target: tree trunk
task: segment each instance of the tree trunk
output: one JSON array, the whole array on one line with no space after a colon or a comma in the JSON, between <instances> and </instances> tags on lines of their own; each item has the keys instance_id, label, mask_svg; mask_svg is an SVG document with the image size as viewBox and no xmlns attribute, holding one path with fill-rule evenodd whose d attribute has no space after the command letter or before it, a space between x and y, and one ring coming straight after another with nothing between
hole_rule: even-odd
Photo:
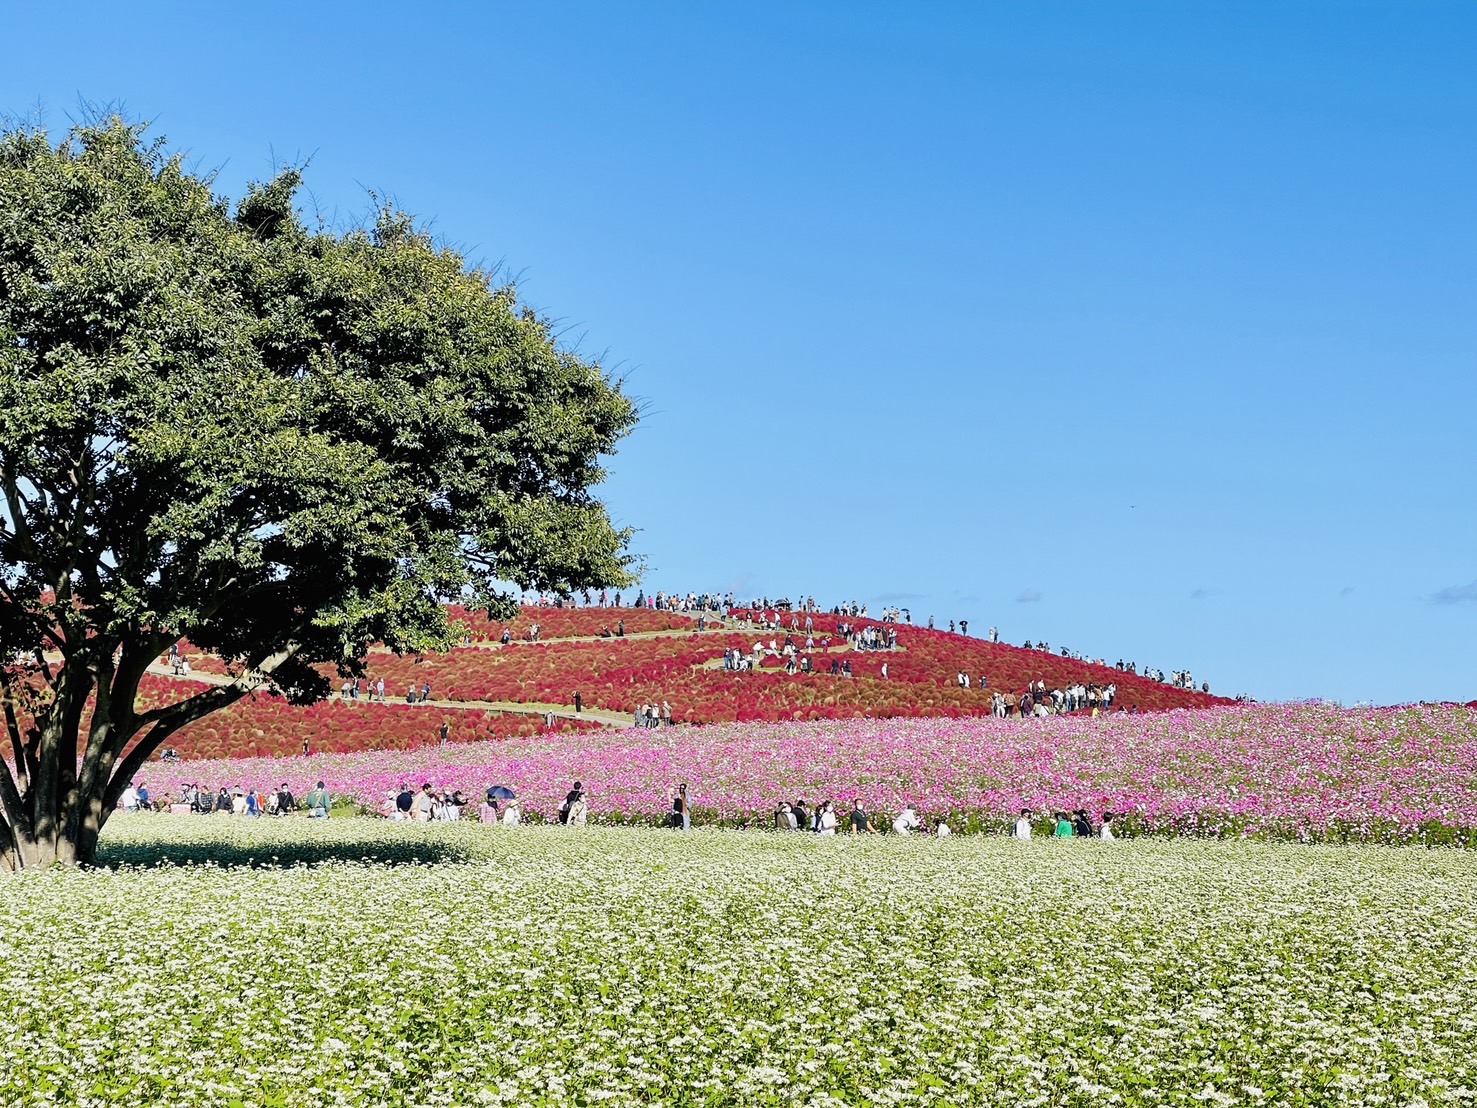
<instances>
[{"instance_id":1,"label":"tree trunk","mask_svg":"<svg viewBox=\"0 0 1477 1108\"><path fill-rule=\"evenodd\" d=\"M97 839L94 835L86 853L79 849L83 844L72 842L59 832L42 837L18 835L11 828L10 833L11 840L6 849L0 852L0 870L14 871L45 868L56 864L71 865L91 865L95 859Z\"/></svg>"}]
</instances>

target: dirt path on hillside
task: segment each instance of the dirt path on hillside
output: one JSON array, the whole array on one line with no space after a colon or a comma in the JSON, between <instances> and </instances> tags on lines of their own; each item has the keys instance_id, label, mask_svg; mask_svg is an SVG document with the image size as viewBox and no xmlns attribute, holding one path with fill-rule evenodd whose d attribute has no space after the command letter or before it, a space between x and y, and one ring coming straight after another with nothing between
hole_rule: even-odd
<instances>
[{"instance_id":1,"label":"dirt path on hillside","mask_svg":"<svg viewBox=\"0 0 1477 1108\"><path fill-rule=\"evenodd\" d=\"M410 705L401 700L391 700L383 702L387 704L398 704L408 709L433 711L494 711L543 717L551 713L557 718L595 722L610 727L626 727L632 725L632 715L598 708L587 707L577 713L573 705L475 700L431 700ZM193 671L187 677L173 672L170 666L157 663L149 667L148 673L177 680L218 686L230 683L234 678L227 675ZM367 700L354 701L350 704L371 703ZM343 700L339 695L330 699Z\"/></svg>"},{"instance_id":2,"label":"dirt path on hillside","mask_svg":"<svg viewBox=\"0 0 1477 1108\"><path fill-rule=\"evenodd\" d=\"M508 644L508 648L562 643L604 642L613 643L630 640L645 640L665 638L684 638L700 635L737 633L747 629L710 625L701 633L694 627L689 628L639 632L629 632L625 635L608 637L597 635L588 636L542 637L534 644L526 638L515 638ZM496 640L474 640L469 644L456 643L452 649L473 649L496 651L504 649L503 644ZM387 646L375 644L368 649L370 653L393 653Z\"/></svg>"}]
</instances>

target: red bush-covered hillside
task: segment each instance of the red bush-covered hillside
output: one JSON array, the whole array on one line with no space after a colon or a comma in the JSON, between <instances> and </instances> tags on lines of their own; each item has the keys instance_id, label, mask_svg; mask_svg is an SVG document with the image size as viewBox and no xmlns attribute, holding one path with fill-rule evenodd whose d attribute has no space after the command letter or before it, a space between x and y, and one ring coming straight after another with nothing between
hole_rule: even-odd
<instances>
[{"instance_id":1,"label":"red bush-covered hillside","mask_svg":"<svg viewBox=\"0 0 1477 1108\"><path fill-rule=\"evenodd\" d=\"M369 654L359 702L298 709L276 699L259 700L193 726L174 743L185 756L242 752L281 753L299 751L305 738L315 750L401 748L425 742L445 718L452 720L454 738L511 736L543 727L539 715L502 716L503 707L534 705L572 706L577 693L584 709L605 723L617 722L645 702L668 702L677 723L872 717L958 717L990 714L995 693L1003 694L1014 710L1031 683L1044 682L1048 691L1075 685L1116 688L1114 707L1144 712L1225 704L1227 700L1084 661L924 628L898 625L896 650L855 650L837 630L838 622L887 630L875 621L815 616L814 649L805 650L805 631L789 632L792 648L811 661L813 672L787 673L783 656L788 631L751 627L744 618L707 618L707 629L699 632L696 616L643 609L560 608L526 608L505 624L454 608L451 614L467 628L472 642L438 655L399 657L380 649ZM229 667L186 646L194 681L220 680ZM732 672L723 667L724 651L735 650L751 658L759 656L754 667ZM388 704L366 704L370 690L382 678ZM406 704L411 688L418 696L430 684L429 704ZM534 623L541 627L540 642L527 641ZM505 626L513 638L507 647L498 643ZM959 673L969 674L971 687L960 687ZM337 689L343 679L325 669ZM830 673L833 662L851 673Z\"/></svg>"}]
</instances>

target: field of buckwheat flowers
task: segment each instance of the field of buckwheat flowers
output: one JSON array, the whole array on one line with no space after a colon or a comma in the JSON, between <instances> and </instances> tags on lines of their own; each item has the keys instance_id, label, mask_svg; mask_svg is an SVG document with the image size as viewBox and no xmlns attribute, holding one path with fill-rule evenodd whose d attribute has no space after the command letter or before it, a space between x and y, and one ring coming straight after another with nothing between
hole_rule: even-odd
<instances>
[{"instance_id":1,"label":"field of buckwheat flowers","mask_svg":"<svg viewBox=\"0 0 1477 1108\"><path fill-rule=\"evenodd\" d=\"M813 835L380 823L366 819L252 821L132 816L108 824L101 870L36 872L0 880L0 1104L421 1105L1472 1105L1477 1087L1477 856L1470 851L1166 839L1013 842L1001 836L828 838Z\"/></svg>"}]
</instances>

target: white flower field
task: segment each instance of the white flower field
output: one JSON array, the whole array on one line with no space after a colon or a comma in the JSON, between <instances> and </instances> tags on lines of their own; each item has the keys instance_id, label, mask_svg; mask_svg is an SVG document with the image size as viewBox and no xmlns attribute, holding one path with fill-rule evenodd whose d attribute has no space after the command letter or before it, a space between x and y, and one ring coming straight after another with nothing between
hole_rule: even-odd
<instances>
[{"instance_id":1,"label":"white flower field","mask_svg":"<svg viewBox=\"0 0 1477 1108\"><path fill-rule=\"evenodd\" d=\"M134 816L109 823L102 871L34 871L0 881L1 1103L281 1105L1474 1105L1477 1093L1477 855L1466 851L1171 840L1013 842L995 837L827 839L815 835L387 824L362 819L253 821Z\"/></svg>"}]
</instances>

